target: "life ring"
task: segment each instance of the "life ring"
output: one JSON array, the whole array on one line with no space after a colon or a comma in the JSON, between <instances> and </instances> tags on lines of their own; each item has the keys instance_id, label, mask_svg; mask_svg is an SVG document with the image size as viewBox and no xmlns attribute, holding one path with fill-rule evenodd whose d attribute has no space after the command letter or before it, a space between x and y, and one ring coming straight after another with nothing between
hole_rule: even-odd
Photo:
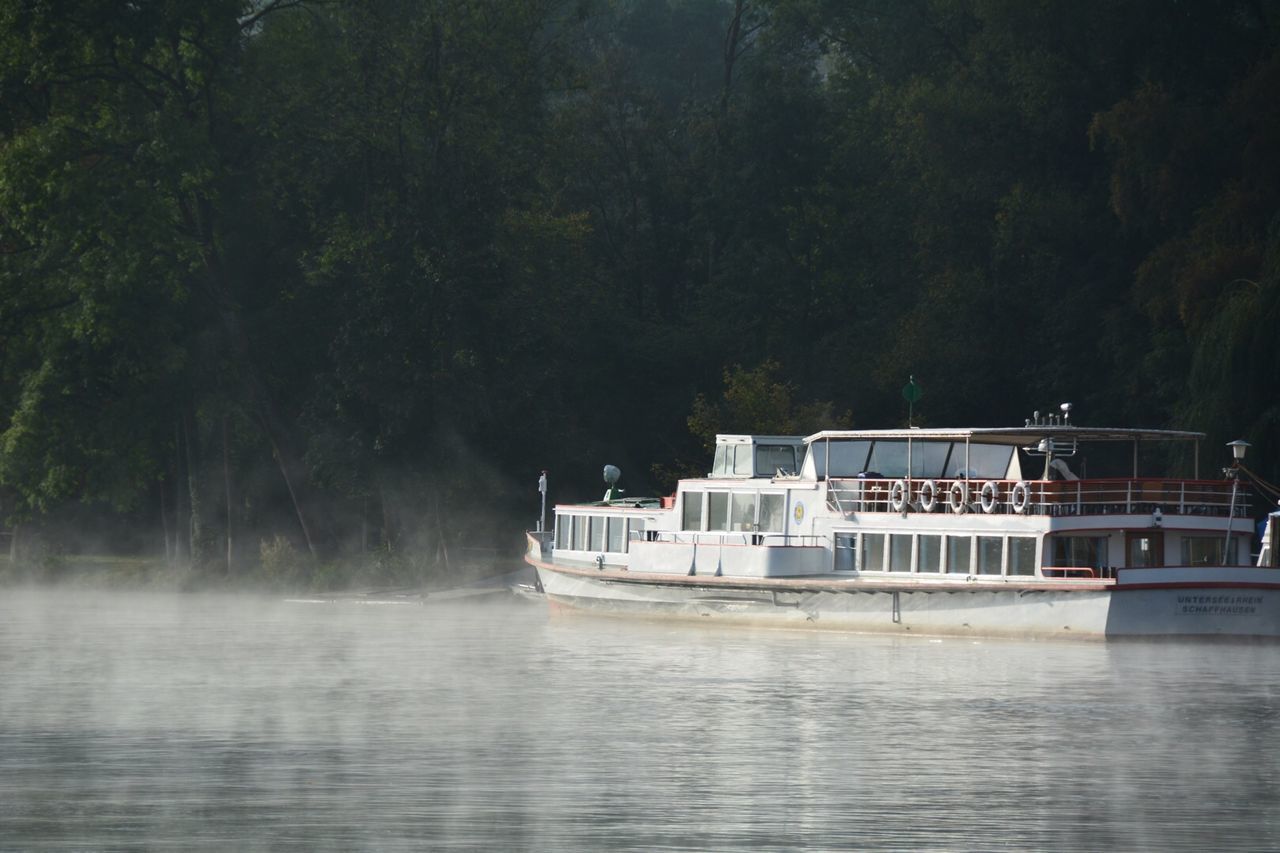
<instances>
[{"instance_id":1,"label":"life ring","mask_svg":"<svg viewBox=\"0 0 1280 853\"><path fill-rule=\"evenodd\" d=\"M922 512L929 513L933 512L936 508L937 504L937 483L933 480L926 480L921 485L918 494L919 505Z\"/></svg>"},{"instance_id":2,"label":"life ring","mask_svg":"<svg viewBox=\"0 0 1280 853\"><path fill-rule=\"evenodd\" d=\"M1029 483L1026 481L1021 481L1013 486L1010 496L1010 500L1013 511L1018 514L1025 514L1030 505L1031 492Z\"/></svg>"},{"instance_id":3,"label":"life ring","mask_svg":"<svg viewBox=\"0 0 1280 853\"><path fill-rule=\"evenodd\" d=\"M1000 492L999 491L999 485L994 481L988 480L982 485L980 496L980 503L983 513L989 514L994 512L998 504Z\"/></svg>"},{"instance_id":4,"label":"life ring","mask_svg":"<svg viewBox=\"0 0 1280 853\"><path fill-rule=\"evenodd\" d=\"M893 482L889 491L889 501L891 509L895 512L904 512L906 507L906 500L908 492L907 485L905 480L900 479Z\"/></svg>"},{"instance_id":5,"label":"life ring","mask_svg":"<svg viewBox=\"0 0 1280 853\"><path fill-rule=\"evenodd\" d=\"M959 514L967 512L969 496L967 482L957 480L949 487L947 500L949 509L953 513Z\"/></svg>"}]
</instances>

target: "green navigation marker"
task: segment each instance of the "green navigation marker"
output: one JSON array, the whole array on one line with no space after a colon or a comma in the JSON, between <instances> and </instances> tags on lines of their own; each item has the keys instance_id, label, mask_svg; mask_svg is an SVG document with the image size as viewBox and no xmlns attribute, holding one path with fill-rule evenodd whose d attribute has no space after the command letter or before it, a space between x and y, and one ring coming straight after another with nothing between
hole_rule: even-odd
<instances>
[{"instance_id":1,"label":"green navigation marker","mask_svg":"<svg viewBox=\"0 0 1280 853\"><path fill-rule=\"evenodd\" d=\"M902 395L908 403L908 426L914 426L914 404L920 400L923 395L921 388L915 383L913 374L911 375L907 384L902 390Z\"/></svg>"},{"instance_id":2,"label":"green navigation marker","mask_svg":"<svg viewBox=\"0 0 1280 853\"><path fill-rule=\"evenodd\" d=\"M919 385L913 381L915 377L911 376L908 383L902 390L902 396L908 403L913 404L919 401L923 395L923 393Z\"/></svg>"}]
</instances>

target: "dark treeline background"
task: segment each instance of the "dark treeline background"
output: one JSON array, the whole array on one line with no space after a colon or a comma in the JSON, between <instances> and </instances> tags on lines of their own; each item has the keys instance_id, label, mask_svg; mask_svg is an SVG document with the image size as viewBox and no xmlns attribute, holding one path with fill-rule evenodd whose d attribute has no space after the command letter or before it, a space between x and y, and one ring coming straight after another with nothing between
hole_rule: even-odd
<instances>
[{"instance_id":1,"label":"dark treeline background","mask_svg":"<svg viewBox=\"0 0 1280 853\"><path fill-rule=\"evenodd\" d=\"M924 388L916 423L1002 426L1070 399L1078 423L1203 429L1210 471L1234 437L1252 441L1251 468L1280 481L1280 3L1242 0L356 0L0 0L0 507L18 545L57 530L83 547L158 552L212 572L253 573L284 551L332 562L360 553L416 553L435 572L469 546L513 547L537 515L539 470L550 469L553 501L596 497L603 463L619 464L632 494L665 489L680 471L705 467L708 433L902 425L909 374Z\"/></svg>"}]
</instances>

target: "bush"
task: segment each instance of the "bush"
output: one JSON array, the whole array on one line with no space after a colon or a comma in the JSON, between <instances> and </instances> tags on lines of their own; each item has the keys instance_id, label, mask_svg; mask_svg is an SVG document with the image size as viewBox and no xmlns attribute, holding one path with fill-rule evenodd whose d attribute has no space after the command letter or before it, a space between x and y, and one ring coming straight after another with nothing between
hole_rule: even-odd
<instances>
[{"instance_id":1,"label":"bush","mask_svg":"<svg viewBox=\"0 0 1280 853\"><path fill-rule=\"evenodd\" d=\"M278 534L270 541L263 540L260 544L260 570L262 578L268 585L277 588L295 588L304 585L310 578L310 560L296 549L288 538Z\"/></svg>"}]
</instances>

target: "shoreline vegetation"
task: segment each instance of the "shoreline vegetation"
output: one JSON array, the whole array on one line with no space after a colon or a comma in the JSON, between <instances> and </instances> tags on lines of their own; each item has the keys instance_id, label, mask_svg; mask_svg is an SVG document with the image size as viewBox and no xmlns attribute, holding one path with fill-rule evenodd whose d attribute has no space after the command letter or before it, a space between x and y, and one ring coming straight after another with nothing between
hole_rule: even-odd
<instances>
[{"instance_id":1,"label":"shoreline vegetation","mask_svg":"<svg viewBox=\"0 0 1280 853\"><path fill-rule=\"evenodd\" d=\"M183 592L234 591L301 594L318 593L347 594L366 592L427 593L462 588L522 569L518 555L506 558L494 553L460 562L444 563L404 554L374 553L359 559L349 557L320 562L279 541L264 545L262 563L242 573L228 575L222 566L181 564L156 556L129 556L94 554L63 554L48 550L14 560L8 554L0 554L0 588L34 585L105 589Z\"/></svg>"},{"instance_id":2,"label":"shoreline vegetation","mask_svg":"<svg viewBox=\"0 0 1280 853\"><path fill-rule=\"evenodd\" d=\"M438 583L464 572L466 545L511 546L539 515L538 475L548 471L550 505L594 499L605 463L622 469L628 495L668 495L678 477L706 473L715 433L804 434L826 428L1015 424L1070 399L1080 424L1186 429L1206 433L1201 459L1219 459L1227 441L1248 440L1259 478L1280 483L1280 40L1280 0L1082 0L1078 3L802 0L206 0L156 4L0 0L0 532L18 530L21 573L166 583L333 587L360 581ZM77 565L70 554L164 554L165 560ZM1192 455L1150 466L1189 473Z\"/></svg>"}]
</instances>

